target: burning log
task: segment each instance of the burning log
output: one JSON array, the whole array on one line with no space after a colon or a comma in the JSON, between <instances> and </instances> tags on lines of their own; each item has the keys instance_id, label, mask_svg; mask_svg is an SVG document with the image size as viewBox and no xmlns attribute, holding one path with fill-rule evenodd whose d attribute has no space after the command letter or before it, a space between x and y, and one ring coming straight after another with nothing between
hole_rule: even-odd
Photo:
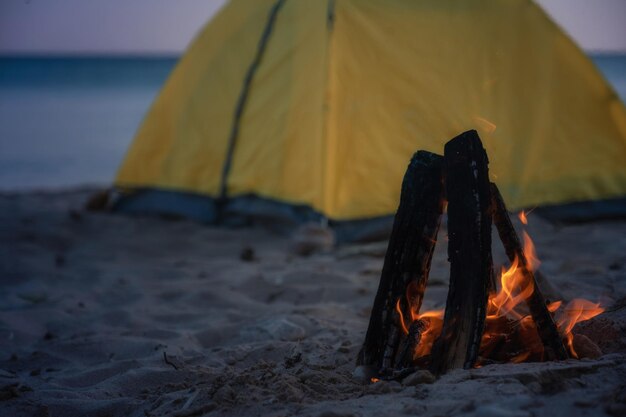
<instances>
[{"instance_id":1,"label":"burning log","mask_svg":"<svg viewBox=\"0 0 626 417\"><path fill-rule=\"evenodd\" d=\"M480 350L481 359L480 364L495 363L517 363L529 360L532 361L542 361L543 344L537 333L527 329L530 321L530 317L525 317L520 320L515 320L505 316L501 316L493 318L488 318Z\"/></svg>"},{"instance_id":2,"label":"burning log","mask_svg":"<svg viewBox=\"0 0 626 417\"><path fill-rule=\"evenodd\" d=\"M396 213L377 293L374 302L364 343L357 359L357 366L373 367L382 375L391 371L396 363L403 365L407 364L406 354L402 354L403 358L396 360L401 341L405 336L403 330L403 317L411 317L419 312L427 281L443 208L442 157L425 151L418 151L411 160L403 180L399 207Z\"/></svg>"},{"instance_id":3,"label":"burning log","mask_svg":"<svg viewBox=\"0 0 626 417\"><path fill-rule=\"evenodd\" d=\"M545 275L540 271L538 270L534 272L534 275L538 285L538 287L546 299L546 303L549 304L552 302L559 301L567 302L568 300L561 292L551 285L549 281Z\"/></svg>"},{"instance_id":4,"label":"burning log","mask_svg":"<svg viewBox=\"0 0 626 417\"><path fill-rule=\"evenodd\" d=\"M509 216L503 199L496 185L491 182L491 190L493 209L493 219L500 238L503 243L506 253L511 262L517 261L525 280L533 284L533 291L526 301L540 337L544 345L547 358L562 360L567 359L568 355L557 328L549 311L544 297L537 282L522 248L520 241Z\"/></svg>"},{"instance_id":5,"label":"burning log","mask_svg":"<svg viewBox=\"0 0 626 417\"><path fill-rule=\"evenodd\" d=\"M422 334L426 328L426 325L423 320L416 320L409 326L407 335L400 347L399 353L397 355L396 363L395 367L401 369L411 367L414 359L413 356L422 338Z\"/></svg>"},{"instance_id":6,"label":"burning log","mask_svg":"<svg viewBox=\"0 0 626 417\"><path fill-rule=\"evenodd\" d=\"M448 203L448 253L450 264L450 281L442 331L432 350L432 369L437 375L454 368L472 368L477 359L481 342L486 314L487 297L493 270L491 247L491 196L488 173L488 157L475 130L460 134L445 145L444 156L446 187Z\"/></svg>"}]
</instances>

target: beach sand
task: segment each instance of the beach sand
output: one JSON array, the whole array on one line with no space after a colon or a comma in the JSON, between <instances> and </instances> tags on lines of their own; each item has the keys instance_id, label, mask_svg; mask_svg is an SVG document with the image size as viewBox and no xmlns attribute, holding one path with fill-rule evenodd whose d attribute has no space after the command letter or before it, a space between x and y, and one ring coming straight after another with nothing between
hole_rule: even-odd
<instances>
[{"instance_id":1,"label":"beach sand","mask_svg":"<svg viewBox=\"0 0 626 417\"><path fill-rule=\"evenodd\" d=\"M587 323L587 332L604 350L602 358L543 363L492 365L478 369L453 371L434 382L429 374L419 374L407 381L364 384L352 376L356 357L364 336L383 261L385 243L345 246L304 256L294 253L294 238L261 229L226 229L203 226L190 222L86 212L81 210L90 190L0 194L0 416L304 416L327 417L407 415L442 416L626 416L625 313L619 306ZM543 272L567 298L583 297L610 307L626 296L626 222L601 222L570 226L554 226L531 214L529 232L534 237ZM437 246L424 308L444 308L448 273L445 243ZM494 259L502 263L503 254L498 246Z\"/></svg>"}]
</instances>

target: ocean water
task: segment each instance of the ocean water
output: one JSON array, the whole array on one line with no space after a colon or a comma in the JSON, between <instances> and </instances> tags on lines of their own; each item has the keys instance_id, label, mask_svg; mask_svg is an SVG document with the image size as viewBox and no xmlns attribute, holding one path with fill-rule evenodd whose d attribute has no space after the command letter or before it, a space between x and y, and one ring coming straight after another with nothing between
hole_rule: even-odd
<instances>
[{"instance_id":1,"label":"ocean water","mask_svg":"<svg viewBox=\"0 0 626 417\"><path fill-rule=\"evenodd\" d=\"M178 58L0 58L0 189L7 190L59 187L93 184L110 184L139 124L176 62Z\"/></svg>"},{"instance_id":2,"label":"ocean water","mask_svg":"<svg viewBox=\"0 0 626 417\"><path fill-rule=\"evenodd\" d=\"M176 57L160 58L0 58L0 190L38 189L93 184L110 184L139 124L176 62ZM626 103L626 55L605 55L591 57L622 99Z\"/></svg>"}]
</instances>

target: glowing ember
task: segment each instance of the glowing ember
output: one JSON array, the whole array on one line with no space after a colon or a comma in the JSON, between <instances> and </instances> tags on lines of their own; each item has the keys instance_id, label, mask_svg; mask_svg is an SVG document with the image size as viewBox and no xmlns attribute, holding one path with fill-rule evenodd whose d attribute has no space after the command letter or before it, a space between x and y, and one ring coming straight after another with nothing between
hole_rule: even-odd
<instances>
[{"instance_id":1,"label":"glowing ember","mask_svg":"<svg viewBox=\"0 0 626 417\"><path fill-rule=\"evenodd\" d=\"M481 366L486 358L502 362L518 363L528 361L543 361L544 348L533 320L526 305L526 301L534 292L534 283L526 278L517 257L509 268L502 268L499 281L499 290L488 298L486 321L479 356L484 359L476 365ZM408 285L406 293L408 317L403 314L400 298L396 304L396 310L399 316L399 323L404 335L408 334L408 329L415 320L422 320L425 327L413 356L414 360L424 357L430 354L434 342L442 330L444 310L433 310L419 314L415 304L416 285ZM593 318L604 311L600 305L583 299L574 299L564 306L562 301L551 302L547 308L553 315L559 331L566 341L571 357L578 358L573 346L573 337L572 330L577 323ZM529 270L535 271L540 264L533 242L527 233L523 232L524 252ZM522 211L519 216L522 223L527 224L526 214ZM510 352L511 346L515 346Z\"/></svg>"},{"instance_id":2,"label":"glowing ember","mask_svg":"<svg viewBox=\"0 0 626 417\"><path fill-rule=\"evenodd\" d=\"M370 379L371 383L374 383L379 382L380 379L378 378L373 377Z\"/></svg>"}]
</instances>

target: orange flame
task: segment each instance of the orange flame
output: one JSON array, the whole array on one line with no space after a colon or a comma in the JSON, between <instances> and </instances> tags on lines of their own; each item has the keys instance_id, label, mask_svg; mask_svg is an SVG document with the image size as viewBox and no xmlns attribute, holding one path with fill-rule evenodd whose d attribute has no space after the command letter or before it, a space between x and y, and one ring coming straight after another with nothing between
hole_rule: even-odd
<instances>
[{"instance_id":1,"label":"orange flame","mask_svg":"<svg viewBox=\"0 0 626 417\"><path fill-rule=\"evenodd\" d=\"M573 299L561 310L557 314L556 324L561 334L565 335L570 353L574 358L578 358L578 355L574 349L573 344L573 335L572 330L577 323L588 320L602 313L605 309L601 307L599 303L595 303L582 299Z\"/></svg>"},{"instance_id":2,"label":"orange flame","mask_svg":"<svg viewBox=\"0 0 626 417\"><path fill-rule=\"evenodd\" d=\"M557 301L550 303L547 307L550 312L553 313L559 309L562 304L562 301Z\"/></svg>"},{"instance_id":3,"label":"orange flame","mask_svg":"<svg viewBox=\"0 0 626 417\"><path fill-rule=\"evenodd\" d=\"M533 282L526 280L519 266L519 261L516 257L511 266L507 269L502 269L500 282L501 286L500 291L494 296L490 297L488 304L487 320L492 320L509 315L513 316L516 319L521 319L525 316L516 311L516 307L527 299L533 293L534 289Z\"/></svg>"},{"instance_id":4,"label":"orange flame","mask_svg":"<svg viewBox=\"0 0 626 417\"><path fill-rule=\"evenodd\" d=\"M414 352L413 357L418 358L429 354L432 349L433 344L441 332L443 321L444 310L434 310L426 311L420 314L414 303L410 301L415 299L415 293L418 289L416 283L412 283L407 286L406 295L406 299L409 305L409 320L407 321L402 311L400 299L396 302L396 311L399 316L400 328L405 335L408 334L408 329L413 322L421 319L425 327L421 335L420 341Z\"/></svg>"},{"instance_id":5,"label":"orange flame","mask_svg":"<svg viewBox=\"0 0 626 417\"><path fill-rule=\"evenodd\" d=\"M538 336L534 322L528 312L525 302L534 292L534 283L524 275L520 260L516 257L508 269L503 268L500 277L500 289L496 294L490 296L487 306L487 313L480 351L482 357L488 357L492 354L497 354L496 350L502 343L507 341L510 326L514 326L523 341L525 350L507 359L511 362L520 363L534 357L540 357L543 353L543 346ZM526 243L532 245L532 240Z\"/></svg>"},{"instance_id":6,"label":"orange flame","mask_svg":"<svg viewBox=\"0 0 626 417\"><path fill-rule=\"evenodd\" d=\"M523 251L526 259L528 268L532 271L536 271L539 267L541 263L538 258L536 253L534 244L527 232L523 230L523 235L524 247Z\"/></svg>"},{"instance_id":7,"label":"orange flame","mask_svg":"<svg viewBox=\"0 0 626 417\"><path fill-rule=\"evenodd\" d=\"M413 321L422 320L424 324L425 328L422 332L420 341L414 352L413 357L418 358L428 355L432 351L432 346L442 330L444 310L430 310L416 316L412 317L412 321L409 323L406 322L400 308L400 302L398 301L396 305L396 310L400 315L400 322L401 328L404 334L408 334L408 328Z\"/></svg>"},{"instance_id":8,"label":"orange flame","mask_svg":"<svg viewBox=\"0 0 626 417\"><path fill-rule=\"evenodd\" d=\"M526 213L522 210L518 215L519 218L521 222L525 225L529 224L528 223L528 221Z\"/></svg>"},{"instance_id":9,"label":"orange flame","mask_svg":"<svg viewBox=\"0 0 626 417\"><path fill-rule=\"evenodd\" d=\"M426 325L425 329L422 333L420 341L414 353L414 357L418 358L429 354L436 339L440 334L442 329L444 310L430 310L419 315L419 319L424 321Z\"/></svg>"},{"instance_id":10,"label":"orange flame","mask_svg":"<svg viewBox=\"0 0 626 417\"><path fill-rule=\"evenodd\" d=\"M398 299L396 305L396 311L399 315L399 322L401 326L402 331L406 336L408 333L408 327L404 318L400 304L400 299Z\"/></svg>"}]
</instances>

